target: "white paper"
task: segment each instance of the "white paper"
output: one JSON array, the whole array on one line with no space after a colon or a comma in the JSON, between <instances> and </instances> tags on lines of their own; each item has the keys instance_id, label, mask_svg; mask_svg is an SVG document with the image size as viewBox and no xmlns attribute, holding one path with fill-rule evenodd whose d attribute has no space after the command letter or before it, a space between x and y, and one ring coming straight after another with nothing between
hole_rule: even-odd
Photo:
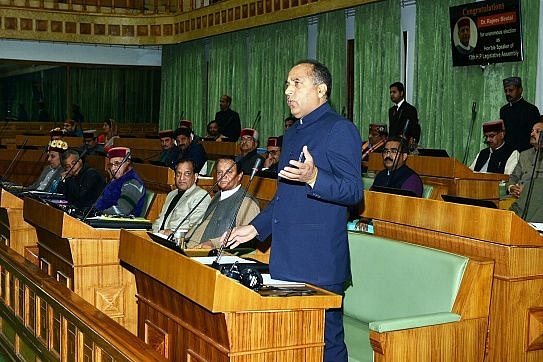
<instances>
[{"instance_id":1,"label":"white paper","mask_svg":"<svg viewBox=\"0 0 543 362\"><path fill-rule=\"evenodd\" d=\"M280 286L287 287L285 286L296 287L300 287L305 286L305 283L289 281L275 279L271 278L270 274L262 274L263 280L263 285L273 286L282 287Z\"/></svg>"},{"instance_id":2,"label":"white paper","mask_svg":"<svg viewBox=\"0 0 543 362\"><path fill-rule=\"evenodd\" d=\"M227 264L232 264L236 262L241 263L247 264L248 263L255 263L255 261L244 259L237 256L236 256L225 255L220 258L219 262L220 265ZM192 257L192 259L206 265L210 265L216 260L216 256L212 256L210 257Z\"/></svg>"},{"instance_id":3,"label":"white paper","mask_svg":"<svg viewBox=\"0 0 543 362\"><path fill-rule=\"evenodd\" d=\"M543 232L543 223L538 223L530 222L529 225L530 225L538 231L541 232Z\"/></svg>"}]
</instances>

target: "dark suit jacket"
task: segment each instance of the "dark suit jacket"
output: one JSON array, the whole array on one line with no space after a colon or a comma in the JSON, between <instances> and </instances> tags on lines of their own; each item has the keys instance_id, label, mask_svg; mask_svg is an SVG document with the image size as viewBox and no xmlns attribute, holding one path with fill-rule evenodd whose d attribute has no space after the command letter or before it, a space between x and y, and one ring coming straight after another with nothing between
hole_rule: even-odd
<instances>
[{"instance_id":1,"label":"dark suit jacket","mask_svg":"<svg viewBox=\"0 0 543 362\"><path fill-rule=\"evenodd\" d=\"M417 111L414 106L404 101L397 112L395 114L396 104L388 110L389 120L389 134L391 137L400 136L404 133L404 129L406 125L407 120L410 120L405 131L405 135L408 139L412 137L419 141L420 141L421 131Z\"/></svg>"}]
</instances>

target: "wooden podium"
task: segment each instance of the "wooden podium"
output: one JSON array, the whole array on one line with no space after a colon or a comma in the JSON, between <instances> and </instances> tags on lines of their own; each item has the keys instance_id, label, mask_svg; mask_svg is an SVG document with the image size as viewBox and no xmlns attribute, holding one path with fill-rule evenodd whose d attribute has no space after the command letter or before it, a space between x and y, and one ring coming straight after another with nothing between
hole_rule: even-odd
<instances>
[{"instance_id":1,"label":"wooden podium","mask_svg":"<svg viewBox=\"0 0 543 362\"><path fill-rule=\"evenodd\" d=\"M37 237L35 228L23 219L23 200L8 191L1 189L0 194L0 236L6 245L17 252L20 255L24 256L31 261L35 261L27 252L27 248L31 248L36 247L37 241Z\"/></svg>"},{"instance_id":2,"label":"wooden podium","mask_svg":"<svg viewBox=\"0 0 543 362\"><path fill-rule=\"evenodd\" d=\"M137 325L137 309L135 301L136 287L133 274L120 266L118 255L120 229L96 229L67 214L62 211L33 199L25 198L23 214L25 220L36 228L40 268L130 331L135 334Z\"/></svg>"},{"instance_id":3,"label":"wooden podium","mask_svg":"<svg viewBox=\"0 0 543 362\"><path fill-rule=\"evenodd\" d=\"M414 155L407 158L407 165L419 174L425 184L438 186L445 185L448 189L448 194L464 197L479 199L499 200L499 182L508 180L509 176L504 174L484 173L480 173L474 172L455 158L440 157L418 156ZM378 153L371 153L368 162L368 170L377 172L384 169L382 155Z\"/></svg>"},{"instance_id":4,"label":"wooden podium","mask_svg":"<svg viewBox=\"0 0 543 362\"><path fill-rule=\"evenodd\" d=\"M324 344L324 309L341 307L341 296L316 288L317 294L308 296L265 297L211 268L152 241L148 238L122 229L119 254L120 259L134 268L138 293L138 335L171 361L322 361Z\"/></svg>"},{"instance_id":5,"label":"wooden podium","mask_svg":"<svg viewBox=\"0 0 543 362\"><path fill-rule=\"evenodd\" d=\"M478 207L425 199L421 199L367 191L365 195L365 208L363 216L373 219L375 235L427 246L467 256L479 256L494 259L495 263L491 299L486 361L543 361L543 237L533 228L511 211Z\"/></svg>"}]
</instances>

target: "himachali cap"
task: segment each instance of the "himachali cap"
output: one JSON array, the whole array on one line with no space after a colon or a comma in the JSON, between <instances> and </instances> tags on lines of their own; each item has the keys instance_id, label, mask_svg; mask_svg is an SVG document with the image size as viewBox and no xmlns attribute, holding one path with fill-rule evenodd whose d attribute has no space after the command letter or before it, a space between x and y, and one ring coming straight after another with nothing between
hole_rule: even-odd
<instances>
[{"instance_id":1,"label":"himachali cap","mask_svg":"<svg viewBox=\"0 0 543 362\"><path fill-rule=\"evenodd\" d=\"M375 124L370 124L369 129L369 133L371 133L374 131L379 132L377 133L381 134L387 133L387 125L383 124L377 124L373 123Z\"/></svg>"},{"instance_id":2,"label":"himachali cap","mask_svg":"<svg viewBox=\"0 0 543 362\"><path fill-rule=\"evenodd\" d=\"M62 153L68 149L68 143L62 140L53 140L49 142L48 147L48 151L55 151L61 153Z\"/></svg>"},{"instance_id":3,"label":"himachali cap","mask_svg":"<svg viewBox=\"0 0 543 362\"><path fill-rule=\"evenodd\" d=\"M521 87L522 87L522 81L520 77L510 77L503 79L503 85L504 87L512 85L512 86Z\"/></svg>"},{"instance_id":4,"label":"himachali cap","mask_svg":"<svg viewBox=\"0 0 543 362\"><path fill-rule=\"evenodd\" d=\"M159 138L174 138L174 134L173 130L169 129L167 130L163 130L159 132Z\"/></svg>"},{"instance_id":5,"label":"himachali cap","mask_svg":"<svg viewBox=\"0 0 543 362\"><path fill-rule=\"evenodd\" d=\"M469 18L465 17L463 18L462 18L457 22L458 28L464 27L468 26L468 27L470 26L470 22Z\"/></svg>"},{"instance_id":6,"label":"himachali cap","mask_svg":"<svg viewBox=\"0 0 543 362\"><path fill-rule=\"evenodd\" d=\"M108 150L107 157L111 159L112 158L120 157L123 158L130 154L130 149L125 147L115 147Z\"/></svg>"},{"instance_id":7,"label":"himachali cap","mask_svg":"<svg viewBox=\"0 0 543 362\"><path fill-rule=\"evenodd\" d=\"M60 128L56 127L58 128L51 129L50 132L50 137L59 136L64 136L64 130Z\"/></svg>"},{"instance_id":8,"label":"himachali cap","mask_svg":"<svg viewBox=\"0 0 543 362\"><path fill-rule=\"evenodd\" d=\"M254 138L256 140L258 140L258 133L255 129L249 128L245 128L241 130L240 136L250 136Z\"/></svg>"},{"instance_id":9,"label":"himachali cap","mask_svg":"<svg viewBox=\"0 0 543 362\"><path fill-rule=\"evenodd\" d=\"M93 138L93 139L97 137L96 132L96 130L87 130L83 132L83 138L86 139Z\"/></svg>"},{"instance_id":10,"label":"himachali cap","mask_svg":"<svg viewBox=\"0 0 543 362\"><path fill-rule=\"evenodd\" d=\"M276 137L269 137L267 141L267 147L282 147L282 138Z\"/></svg>"},{"instance_id":11,"label":"himachali cap","mask_svg":"<svg viewBox=\"0 0 543 362\"><path fill-rule=\"evenodd\" d=\"M187 128L192 129L192 122L189 120L180 120L179 125L180 128Z\"/></svg>"},{"instance_id":12,"label":"himachali cap","mask_svg":"<svg viewBox=\"0 0 543 362\"><path fill-rule=\"evenodd\" d=\"M503 120L499 119L501 120L497 120L489 122L483 123L482 127L483 129L483 133L494 132L501 132L505 130Z\"/></svg>"}]
</instances>

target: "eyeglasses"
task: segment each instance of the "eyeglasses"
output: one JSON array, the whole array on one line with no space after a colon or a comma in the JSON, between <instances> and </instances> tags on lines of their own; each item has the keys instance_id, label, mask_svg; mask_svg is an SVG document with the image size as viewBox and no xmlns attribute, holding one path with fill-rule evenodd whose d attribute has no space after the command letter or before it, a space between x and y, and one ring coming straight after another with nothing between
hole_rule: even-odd
<instances>
[{"instance_id":1,"label":"eyeglasses","mask_svg":"<svg viewBox=\"0 0 543 362\"><path fill-rule=\"evenodd\" d=\"M382 150L382 155L384 156L389 154L394 155L398 154L399 150L395 148L390 149L386 149L386 148Z\"/></svg>"},{"instance_id":2,"label":"eyeglasses","mask_svg":"<svg viewBox=\"0 0 543 362\"><path fill-rule=\"evenodd\" d=\"M79 160L72 160L74 161L64 163L63 166L64 169L67 170L68 170L75 166Z\"/></svg>"},{"instance_id":3,"label":"eyeglasses","mask_svg":"<svg viewBox=\"0 0 543 362\"><path fill-rule=\"evenodd\" d=\"M252 137L248 137L246 138L242 138L240 139L240 143L249 142L254 142L254 139Z\"/></svg>"},{"instance_id":4,"label":"eyeglasses","mask_svg":"<svg viewBox=\"0 0 543 362\"><path fill-rule=\"evenodd\" d=\"M111 168L114 167L119 167L124 163L121 161L118 161L110 163L109 167Z\"/></svg>"}]
</instances>

